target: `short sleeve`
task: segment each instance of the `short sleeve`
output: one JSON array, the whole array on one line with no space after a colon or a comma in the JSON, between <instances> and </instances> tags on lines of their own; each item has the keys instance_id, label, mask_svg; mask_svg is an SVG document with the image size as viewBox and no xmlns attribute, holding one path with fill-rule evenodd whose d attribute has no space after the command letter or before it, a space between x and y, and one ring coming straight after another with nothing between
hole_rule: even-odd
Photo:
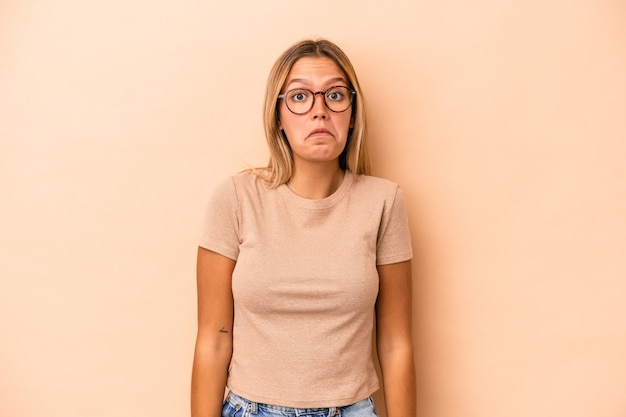
<instances>
[{"instance_id":1,"label":"short sleeve","mask_svg":"<svg viewBox=\"0 0 626 417\"><path fill-rule=\"evenodd\" d=\"M395 196L383 213L378 236L377 248L376 265L382 265L396 263L412 259L413 255L412 251L410 234L404 201L403 194L399 188L396 188Z\"/></svg>"},{"instance_id":2,"label":"short sleeve","mask_svg":"<svg viewBox=\"0 0 626 417\"><path fill-rule=\"evenodd\" d=\"M237 193L232 177L225 180L214 189L210 197L206 208L200 237L199 246L217 253L234 260L238 259L240 242L239 235L239 207Z\"/></svg>"}]
</instances>

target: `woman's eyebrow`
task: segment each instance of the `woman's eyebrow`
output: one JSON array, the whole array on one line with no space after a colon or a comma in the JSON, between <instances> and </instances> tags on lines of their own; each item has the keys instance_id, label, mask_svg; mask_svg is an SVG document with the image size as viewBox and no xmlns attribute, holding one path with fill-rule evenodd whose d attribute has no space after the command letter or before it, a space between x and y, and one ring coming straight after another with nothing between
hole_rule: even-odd
<instances>
[{"instance_id":1,"label":"woman's eyebrow","mask_svg":"<svg viewBox=\"0 0 626 417\"><path fill-rule=\"evenodd\" d=\"M309 80L299 78L295 78L291 80L286 84L289 85L295 83L311 84ZM344 77L337 77L325 81L325 83L329 83L342 82L347 84L347 83Z\"/></svg>"}]
</instances>

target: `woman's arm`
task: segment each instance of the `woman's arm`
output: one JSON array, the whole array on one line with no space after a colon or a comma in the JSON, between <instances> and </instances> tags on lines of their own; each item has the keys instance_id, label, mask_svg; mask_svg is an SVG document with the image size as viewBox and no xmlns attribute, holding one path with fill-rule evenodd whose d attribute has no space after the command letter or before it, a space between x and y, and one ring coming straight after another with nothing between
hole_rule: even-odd
<instances>
[{"instance_id":1,"label":"woman's arm","mask_svg":"<svg viewBox=\"0 0 626 417\"><path fill-rule=\"evenodd\" d=\"M197 264L198 322L198 329L193 366L191 392L191 417L220 417L226 384L227 372L232 353L233 301L231 284L235 261L203 248L199 248Z\"/></svg>"},{"instance_id":2,"label":"woman's arm","mask_svg":"<svg viewBox=\"0 0 626 417\"><path fill-rule=\"evenodd\" d=\"M379 280L379 295L376 303L377 349L383 377L384 394L388 417L414 417L416 413L416 393L412 335L412 285L411 260L398 263L378 266Z\"/></svg>"}]
</instances>

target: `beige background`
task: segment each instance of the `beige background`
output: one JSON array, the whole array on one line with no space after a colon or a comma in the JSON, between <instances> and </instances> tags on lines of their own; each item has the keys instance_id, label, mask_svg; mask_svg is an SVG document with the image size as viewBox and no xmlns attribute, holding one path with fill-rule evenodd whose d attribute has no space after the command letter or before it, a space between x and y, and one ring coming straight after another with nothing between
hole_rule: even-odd
<instances>
[{"instance_id":1,"label":"beige background","mask_svg":"<svg viewBox=\"0 0 626 417\"><path fill-rule=\"evenodd\" d=\"M201 215L209 191L223 176L267 161L260 117L265 79L276 56L290 44L305 37L325 36L343 46L357 68L368 100L375 174L397 181L406 192L415 248L415 326L419 417L622 417L626 416L626 182L626 5L616 0L532 1L525 0L370 1L152 1L4 0L0 10L0 415L81 417L186 416L195 326L195 252Z\"/></svg>"}]
</instances>

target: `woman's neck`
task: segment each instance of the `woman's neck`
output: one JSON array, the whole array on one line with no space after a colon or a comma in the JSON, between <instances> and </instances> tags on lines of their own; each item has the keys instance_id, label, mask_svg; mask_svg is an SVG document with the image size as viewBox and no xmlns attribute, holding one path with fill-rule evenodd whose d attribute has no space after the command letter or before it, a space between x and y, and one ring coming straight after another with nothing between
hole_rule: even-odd
<instances>
[{"instance_id":1,"label":"woman's neck","mask_svg":"<svg viewBox=\"0 0 626 417\"><path fill-rule=\"evenodd\" d=\"M327 197L334 193L340 186L344 178L345 173L337 164L331 167L327 166L316 166L300 167L294 166L294 171L291 179L287 182L287 186L296 194L304 198L311 199L322 199Z\"/></svg>"}]
</instances>

